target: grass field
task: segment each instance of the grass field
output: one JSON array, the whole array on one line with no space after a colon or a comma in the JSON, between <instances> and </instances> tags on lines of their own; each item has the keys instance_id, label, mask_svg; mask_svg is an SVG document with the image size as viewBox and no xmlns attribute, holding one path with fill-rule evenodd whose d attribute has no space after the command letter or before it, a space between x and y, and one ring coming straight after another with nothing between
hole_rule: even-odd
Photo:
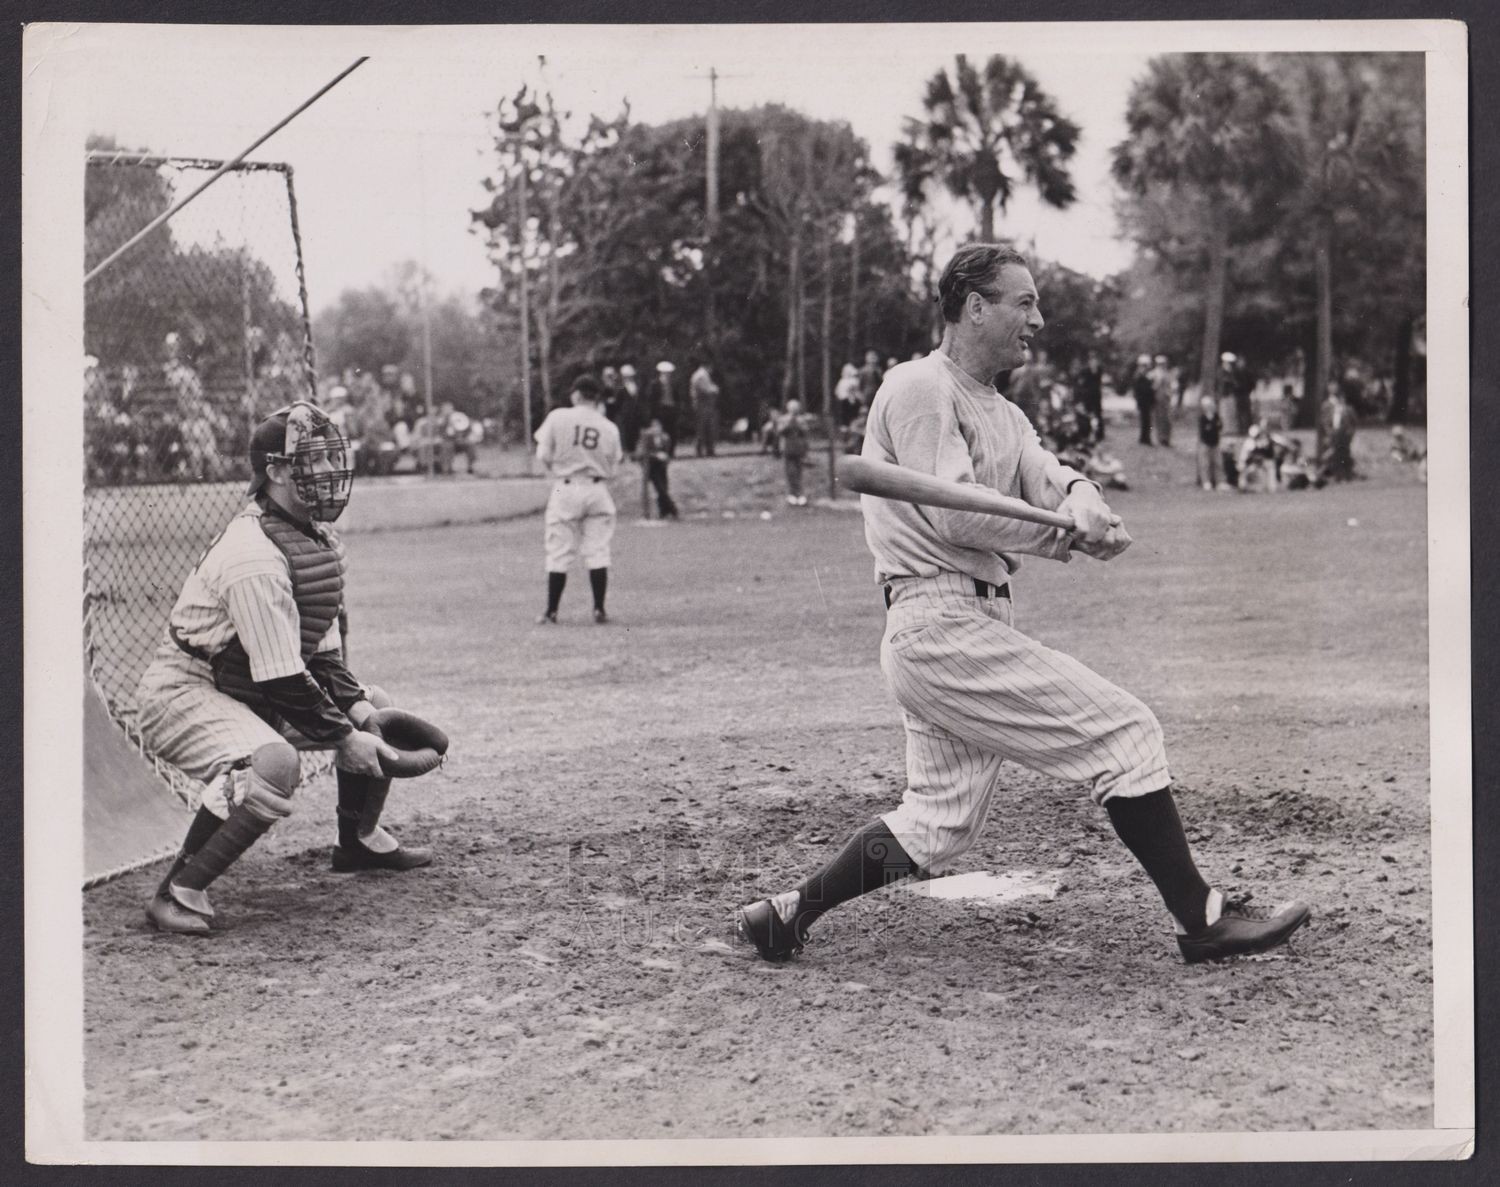
<instances>
[{"instance_id":1,"label":"grass field","mask_svg":"<svg viewBox=\"0 0 1500 1187\"><path fill-rule=\"evenodd\" d=\"M449 730L455 746L442 772L397 788L389 814L397 833L438 848L433 868L408 875L334 876L331 780L300 791L298 810L215 887L220 933L201 943L151 934L140 913L158 872L143 870L85 897L87 1136L93 1139L749 1137L1394 1128L1430 1126L1433 1088L1428 811L1425 489L1367 434L1357 443L1371 480L1317 492L1245 497L1196 491L1189 445L1151 452L1114 440L1136 486L1112 498L1138 542L1117 562L1028 563L1016 583L1019 625L1142 695L1163 721L1183 813L1206 873L1224 888L1313 901L1316 918L1291 949L1223 966L1183 967L1153 890L1082 791L1010 767L984 837L960 868L1039 871L1063 882L1057 898L999 906L875 894L825 918L799 962L768 967L729 942L732 907L788 884L900 795L903 753L899 716L877 669L882 610L856 512L783 506L776 462L755 455L676 465L672 479L690 518L670 527L636 523L634 486L623 487L608 628L587 622L587 582L573 577L558 628L533 627L543 594L539 520L350 537L355 668Z\"/></svg>"}]
</instances>

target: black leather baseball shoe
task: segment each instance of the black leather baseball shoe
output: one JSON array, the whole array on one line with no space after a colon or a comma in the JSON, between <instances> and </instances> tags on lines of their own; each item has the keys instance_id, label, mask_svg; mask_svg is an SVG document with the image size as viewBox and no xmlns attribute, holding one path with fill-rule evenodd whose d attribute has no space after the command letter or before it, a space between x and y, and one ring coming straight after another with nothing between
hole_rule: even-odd
<instances>
[{"instance_id":1,"label":"black leather baseball shoe","mask_svg":"<svg viewBox=\"0 0 1500 1187\"><path fill-rule=\"evenodd\" d=\"M404 871L430 865L434 857L430 848L401 846L388 852L380 853L356 842L352 846L336 845L332 852L332 867L335 872L351 872L373 869Z\"/></svg>"},{"instance_id":2,"label":"black leather baseball shoe","mask_svg":"<svg viewBox=\"0 0 1500 1187\"><path fill-rule=\"evenodd\" d=\"M1218 920L1195 934L1177 936L1179 947L1185 961L1189 964L1263 952L1284 942L1311 917L1311 908L1306 902L1292 901L1272 909L1256 908L1240 902L1225 902Z\"/></svg>"},{"instance_id":3,"label":"black leather baseball shoe","mask_svg":"<svg viewBox=\"0 0 1500 1187\"><path fill-rule=\"evenodd\" d=\"M802 952L806 937L799 936L795 916L790 924L783 921L771 900L766 899L742 908L737 912L736 931L741 940L753 944L761 958L773 962L782 962Z\"/></svg>"},{"instance_id":4,"label":"black leather baseball shoe","mask_svg":"<svg viewBox=\"0 0 1500 1187\"><path fill-rule=\"evenodd\" d=\"M176 934L199 936L211 935L211 928L208 918L179 904L168 895L156 894L149 900L145 912L148 923L154 930Z\"/></svg>"}]
</instances>

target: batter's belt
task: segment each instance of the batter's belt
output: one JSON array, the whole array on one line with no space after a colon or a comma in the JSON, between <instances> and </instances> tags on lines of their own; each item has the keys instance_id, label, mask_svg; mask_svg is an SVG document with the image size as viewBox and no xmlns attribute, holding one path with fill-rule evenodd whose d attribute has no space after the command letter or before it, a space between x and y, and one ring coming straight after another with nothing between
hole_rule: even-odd
<instances>
[{"instance_id":1,"label":"batter's belt","mask_svg":"<svg viewBox=\"0 0 1500 1187\"><path fill-rule=\"evenodd\" d=\"M967 588L972 588L974 596L987 600L994 598L1011 599L1009 584L995 585L979 579L960 574L944 575L956 579L964 583ZM889 611L895 598L895 583L900 582L920 582L932 579L922 578L890 578L882 582L885 605Z\"/></svg>"}]
</instances>

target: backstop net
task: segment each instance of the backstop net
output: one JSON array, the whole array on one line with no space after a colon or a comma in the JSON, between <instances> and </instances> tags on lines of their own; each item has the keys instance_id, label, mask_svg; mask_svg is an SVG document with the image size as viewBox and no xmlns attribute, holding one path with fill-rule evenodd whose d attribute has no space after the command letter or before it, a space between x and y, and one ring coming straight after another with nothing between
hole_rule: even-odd
<instances>
[{"instance_id":1,"label":"backstop net","mask_svg":"<svg viewBox=\"0 0 1500 1187\"><path fill-rule=\"evenodd\" d=\"M246 499L248 436L260 418L295 399L315 399L315 368L291 169L281 164L242 164L228 171L190 203L84 285L84 643L87 672L111 719L136 742L134 689L164 633L167 615L191 567ZM216 161L92 152L86 160L86 273L222 166ZM158 771L185 801L197 790L159 763Z\"/></svg>"}]
</instances>

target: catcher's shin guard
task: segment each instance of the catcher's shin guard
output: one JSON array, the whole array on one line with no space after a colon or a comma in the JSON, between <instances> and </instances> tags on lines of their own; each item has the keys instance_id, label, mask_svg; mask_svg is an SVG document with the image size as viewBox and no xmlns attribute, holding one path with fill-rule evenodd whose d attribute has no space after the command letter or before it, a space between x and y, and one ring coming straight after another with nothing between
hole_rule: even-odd
<instances>
[{"instance_id":1,"label":"catcher's shin guard","mask_svg":"<svg viewBox=\"0 0 1500 1187\"><path fill-rule=\"evenodd\" d=\"M271 826L270 822L257 815L241 804L232 809L229 815L195 853L188 857L180 870L167 881L167 889L170 897L183 906L203 916L212 917L213 911L206 894L207 887L222 874L258 840Z\"/></svg>"},{"instance_id":2,"label":"catcher's shin guard","mask_svg":"<svg viewBox=\"0 0 1500 1187\"><path fill-rule=\"evenodd\" d=\"M190 859L217 830L223 822L207 808L200 807L194 817L182 845L156 891L158 897L169 897L171 883L182 870Z\"/></svg>"}]
</instances>

